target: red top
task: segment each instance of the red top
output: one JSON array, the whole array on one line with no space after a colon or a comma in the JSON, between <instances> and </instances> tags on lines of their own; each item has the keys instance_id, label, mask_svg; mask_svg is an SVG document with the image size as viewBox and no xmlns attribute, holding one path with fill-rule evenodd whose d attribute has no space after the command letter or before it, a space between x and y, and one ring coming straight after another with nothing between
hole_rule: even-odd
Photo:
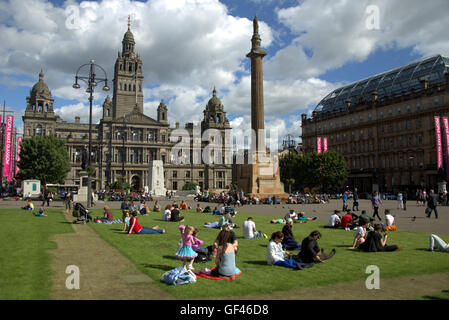
<instances>
[{"instance_id":1,"label":"red top","mask_svg":"<svg viewBox=\"0 0 449 320\"><path fill-rule=\"evenodd\" d=\"M142 230L142 226L138 223L137 218L138 217L132 216L130 220L129 229L128 235L129 233L129 235L134 232L134 233L138 233Z\"/></svg>"},{"instance_id":2,"label":"red top","mask_svg":"<svg viewBox=\"0 0 449 320\"><path fill-rule=\"evenodd\" d=\"M346 228L349 224L349 223L353 221L353 219L351 215L347 214L345 215L341 218L341 222L340 225L342 228Z\"/></svg>"}]
</instances>

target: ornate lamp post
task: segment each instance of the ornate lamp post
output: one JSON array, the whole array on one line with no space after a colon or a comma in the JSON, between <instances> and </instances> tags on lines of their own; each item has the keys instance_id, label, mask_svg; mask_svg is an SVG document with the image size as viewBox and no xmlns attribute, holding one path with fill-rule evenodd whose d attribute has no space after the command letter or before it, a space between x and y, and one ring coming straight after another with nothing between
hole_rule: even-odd
<instances>
[{"instance_id":1,"label":"ornate lamp post","mask_svg":"<svg viewBox=\"0 0 449 320\"><path fill-rule=\"evenodd\" d=\"M92 152L91 154L92 142L92 114L93 94L94 90L98 83L104 82L105 84L103 88L104 91L109 91L109 88L107 84L107 76L105 70L100 66L94 63L94 60L91 60L90 63L80 66L77 71L75 77L75 82L72 87L75 89L79 89L80 85L78 84L78 80L82 80L86 83L88 87L86 91L89 95L90 108L89 113L89 135L88 148L87 167L91 166L91 160ZM87 207L91 207L92 204L91 199L91 178L89 173L88 175L88 186ZM89 73L87 76L83 76L79 75L81 69L88 66L89 66ZM104 74L104 78L97 78L95 72L96 67L100 69Z\"/></svg>"}]
</instances>

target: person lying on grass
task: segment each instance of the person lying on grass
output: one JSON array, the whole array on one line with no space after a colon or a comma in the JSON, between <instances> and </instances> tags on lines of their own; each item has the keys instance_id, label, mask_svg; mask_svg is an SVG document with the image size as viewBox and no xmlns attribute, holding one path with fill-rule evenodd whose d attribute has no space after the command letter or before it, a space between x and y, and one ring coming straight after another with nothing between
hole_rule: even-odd
<instances>
[{"instance_id":1,"label":"person lying on grass","mask_svg":"<svg viewBox=\"0 0 449 320\"><path fill-rule=\"evenodd\" d=\"M274 219L270 221L270 223L275 224L286 224L286 220L282 218L280 219Z\"/></svg>"},{"instance_id":2,"label":"person lying on grass","mask_svg":"<svg viewBox=\"0 0 449 320\"><path fill-rule=\"evenodd\" d=\"M161 229L157 226L156 226L152 228L145 228L141 226L137 220L137 212L133 210L132 215L132 216L130 220L130 225L128 233L129 236L133 233L140 234L161 234L166 232L166 230L165 229Z\"/></svg>"},{"instance_id":3,"label":"person lying on grass","mask_svg":"<svg viewBox=\"0 0 449 320\"><path fill-rule=\"evenodd\" d=\"M280 231L278 231L273 233L267 247L267 252L266 250L267 258L267 264L272 265L284 267L298 270L302 270L302 265L293 259L288 259L291 255L288 251L284 251L282 247L282 242L284 239L284 234Z\"/></svg>"},{"instance_id":4,"label":"person lying on grass","mask_svg":"<svg viewBox=\"0 0 449 320\"><path fill-rule=\"evenodd\" d=\"M429 240L430 242L428 250L427 248L426 251L431 251L433 252L435 248L440 251L443 252L449 252L449 244L446 244L446 242L435 234L431 234L429 238Z\"/></svg>"},{"instance_id":5,"label":"person lying on grass","mask_svg":"<svg viewBox=\"0 0 449 320\"><path fill-rule=\"evenodd\" d=\"M330 254L325 254L324 250L320 249L317 241L321 238L321 233L316 230L312 231L308 237L304 238L301 244L301 250L298 255L294 257L297 261L305 264L309 264L311 267L315 263L320 263L324 261L333 257L337 250L333 248Z\"/></svg>"},{"instance_id":6,"label":"person lying on grass","mask_svg":"<svg viewBox=\"0 0 449 320\"><path fill-rule=\"evenodd\" d=\"M230 214L228 213L221 216L219 221L217 222L206 222L204 223L204 227L213 228L221 228L225 225L229 225L230 228L235 228L236 226L236 225L232 220L232 218Z\"/></svg>"},{"instance_id":7,"label":"person lying on grass","mask_svg":"<svg viewBox=\"0 0 449 320\"><path fill-rule=\"evenodd\" d=\"M40 208L38 212L34 213L33 212L34 216L41 217L46 217L47 215L48 214L44 213L44 209L42 208Z\"/></svg>"},{"instance_id":8,"label":"person lying on grass","mask_svg":"<svg viewBox=\"0 0 449 320\"><path fill-rule=\"evenodd\" d=\"M386 233L383 238L381 234L382 230L382 226L379 222L374 225L374 230L369 232L367 236L366 241L359 245L359 249L360 249L366 252L393 251L398 251L402 250L396 245L386 245L388 235Z\"/></svg>"},{"instance_id":9,"label":"person lying on grass","mask_svg":"<svg viewBox=\"0 0 449 320\"><path fill-rule=\"evenodd\" d=\"M308 217L305 216L305 212L300 212L298 215L298 219L293 221L296 223L307 223L308 221L312 221L317 219L317 217L312 217L314 218Z\"/></svg>"}]
</instances>

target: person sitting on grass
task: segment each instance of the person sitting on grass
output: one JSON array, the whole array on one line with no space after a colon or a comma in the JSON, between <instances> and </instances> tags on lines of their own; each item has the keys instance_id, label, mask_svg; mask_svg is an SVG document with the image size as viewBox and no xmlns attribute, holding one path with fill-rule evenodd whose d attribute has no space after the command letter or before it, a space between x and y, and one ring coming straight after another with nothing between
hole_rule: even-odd
<instances>
[{"instance_id":1,"label":"person sitting on grass","mask_svg":"<svg viewBox=\"0 0 449 320\"><path fill-rule=\"evenodd\" d=\"M320 249L317 241L321 238L321 233L318 230L312 231L308 237L304 238L301 244L301 250L297 256L295 256L297 261L303 263L308 265L306 266L313 266L314 263L320 263L324 261L333 257L336 252L336 249L332 249L330 254L325 254L324 250Z\"/></svg>"},{"instance_id":2,"label":"person sitting on grass","mask_svg":"<svg viewBox=\"0 0 449 320\"><path fill-rule=\"evenodd\" d=\"M349 249L354 249L359 247L360 245L366 241L367 235L367 230L369 227L370 224L371 223L363 221L366 223L364 225L358 226L354 235L354 239L352 247Z\"/></svg>"},{"instance_id":3,"label":"person sitting on grass","mask_svg":"<svg viewBox=\"0 0 449 320\"><path fill-rule=\"evenodd\" d=\"M171 215L171 210L173 209L171 205L172 204L167 204L165 208L164 212L162 216L162 219L165 221L170 221Z\"/></svg>"},{"instance_id":4,"label":"person sitting on grass","mask_svg":"<svg viewBox=\"0 0 449 320\"><path fill-rule=\"evenodd\" d=\"M156 226L152 228L145 228L141 226L137 220L137 212L133 211L129 226L128 235L131 235L132 233L141 234L162 234L166 232L166 230L165 229L161 229L157 226Z\"/></svg>"},{"instance_id":5,"label":"person sitting on grass","mask_svg":"<svg viewBox=\"0 0 449 320\"><path fill-rule=\"evenodd\" d=\"M161 208L160 203L159 205L158 201L156 201L153 207L153 211L156 212L160 212Z\"/></svg>"},{"instance_id":6,"label":"person sitting on grass","mask_svg":"<svg viewBox=\"0 0 449 320\"><path fill-rule=\"evenodd\" d=\"M340 215L340 211L338 210L334 210L334 212L330 217L329 222L327 228L339 228L340 226L341 220Z\"/></svg>"},{"instance_id":7,"label":"person sitting on grass","mask_svg":"<svg viewBox=\"0 0 449 320\"><path fill-rule=\"evenodd\" d=\"M124 224L123 232L127 232L129 228L130 221L130 217L129 210L125 210L127 209L123 210L123 215L122 219Z\"/></svg>"},{"instance_id":8,"label":"person sitting on grass","mask_svg":"<svg viewBox=\"0 0 449 320\"><path fill-rule=\"evenodd\" d=\"M27 202L27 204L23 207L21 208L25 210L30 210L30 211L34 210L34 205L31 199L30 198Z\"/></svg>"},{"instance_id":9,"label":"person sitting on grass","mask_svg":"<svg viewBox=\"0 0 449 320\"><path fill-rule=\"evenodd\" d=\"M353 218L350 212L348 211L340 220L340 227L346 230L349 230L353 228L354 226Z\"/></svg>"},{"instance_id":10,"label":"person sitting on grass","mask_svg":"<svg viewBox=\"0 0 449 320\"><path fill-rule=\"evenodd\" d=\"M215 268L212 270L211 275L217 277L227 277L234 276L236 272L235 255L237 248L236 241L232 243L232 233L228 231L223 230L219 234L216 241L217 249L215 260Z\"/></svg>"},{"instance_id":11,"label":"person sitting on grass","mask_svg":"<svg viewBox=\"0 0 449 320\"><path fill-rule=\"evenodd\" d=\"M202 213L204 211L203 208L202 209L199 203L197 205L196 212Z\"/></svg>"},{"instance_id":12,"label":"person sitting on grass","mask_svg":"<svg viewBox=\"0 0 449 320\"><path fill-rule=\"evenodd\" d=\"M215 207L215 208L212 213L214 214L212 215L222 215L223 213L217 208L219 207Z\"/></svg>"},{"instance_id":13,"label":"person sitting on grass","mask_svg":"<svg viewBox=\"0 0 449 320\"><path fill-rule=\"evenodd\" d=\"M386 231L397 231L397 229L394 216L392 215L391 214L389 209L385 209L384 214L385 212L385 224L382 224L383 230Z\"/></svg>"},{"instance_id":14,"label":"person sitting on grass","mask_svg":"<svg viewBox=\"0 0 449 320\"><path fill-rule=\"evenodd\" d=\"M288 220L290 218L295 221L296 220L298 219L298 214L292 209L290 209L290 212L285 215L284 218L286 220Z\"/></svg>"},{"instance_id":15,"label":"person sitting on grass","mask_svg":"<svg viewBox=\"0 0 449 320\"><path fill-rule=\"evenodd\" d=\"M34 213L34 216L39 217L46 217L47 215L48 214L44 213L44 209L42 208L40 208L38 212Z\"/></svg>"},{"instance_id":16,"label":"person sitting on grass","mask_svg":"<svg viewBox=\"0 0 449 320\"><path fill-rule=\"evenodd\" d=\"M221 228L225 225L229 225L229 226L231 229L236 227L235 223L232 220L232 218L230 214L229 213L221 216L219 221L217 222L205 222L204 227L213 228Z\"/></svg>"},{"instance_id":17,"label":"person sitting on grass","mask_svg":"<svg viewBox=\"0 0 449 320\"><path fill-rule=\"evenodd\" d=\"M187 203L183 200L182 199L180 206L181 210L187 210L188 208L188 207Z\"/></svg>"},{"instance_id":18,"label":"person sitting on grass","mask_svg":"<svg viewBox=\"0 0 449 320\"><path fill-rule=\"evenodd\" d=\"M175 222L180 222L184 220L184 217L182 216L180 216L180 212L177 204L174 204L173 207L174 207L171 211L170 221Z\"/></svg>"},{"instance_id":19,"label":"person sitting on grass","mask_svg":"<svg viewBox=\"0 0 449 320\"><path fill-rule=\"evenodd\" d=\"M284 239L284 234L280 231L278 231L273 233L267 247L267 252L266 250L267 258L267 264L270 265L285 267L297 270L302 270L302 265L293 259L285 259L291 256L291 255L288 251L284 251L282 247L282 243Z\"/></svg>"},{"instance_id":20,"label":"person sitting on grass","mask_svg":"<svg viewBox=\"0 0 449 320\"><path fill-rule=\"evenodd\" d=\"M300 250L301 246L299 244L295 239L292 230L292 228L294 224L293 220L290 218L288 218L287 221L282 230L284 237L282 244L284 249L287 250Z\"/></svg>"},{"instance_id":21,"label":"person sitting on grass","mask_svg":"<svg viewBox=\"0 0 449 320\"><path fill-rule=\"evenodd\" d=\"M104 209L104 215L101 219L102 223L111 222L115 219L113 219L113 214L111 209L107 206L105 206Z\"/></svg>"},{"instance_id":22,"label":"person sitting on grass","mask_svg":"<svg viewBox=\"0 0 449 320\"><path fill-rule=\"evenodd\" d=\"M256 226L252 217L248 217L248 218L243 224L243 234L245 239L251 239L263 237L267 238L267 235L262 232L263 231L258 231L256 230Z\"/></svg>"},{"instance_id":23,"label":"person sitting on grass","mask_svg":"<svg viewBox=\"0 0 449 320\"><path fill-rule=\"evenodd\" d=\"M308 221L312 221L317 219L317 217L312 217L314 218L308 217L305 216L305 212L300 212L298 215L298 219L295 221L293 222L298 223L306 223Z\"/></svg>"},{"instance_id":24,"label":"person sitting on grass","mask_svg":"<svg viewBox=\"0 0 449 320\"><path fill-rule=\"evenodd\" d=\"M381 233L382 229L382 225L377 222L374 226L374 230L369 232L366 239L363 243L359 245L359 249L360 249L366 252L393 251L402 250L396 245L386 245L388 235L386 233L382 239Z\"/></svg>"},{"instance_id":25,"label":"person sitting on grass","mask_svg":"<svg viewBox=\"0 0 449 320\"><path fill-rule=\"evenodd\" d=\"M449 252L449 244L446 244L446 242L435 234L431 234L429 238L430 243L428 249L425 250L433 252L435 248L436 249L442 252Z\"/></svg>"}]
</instances>

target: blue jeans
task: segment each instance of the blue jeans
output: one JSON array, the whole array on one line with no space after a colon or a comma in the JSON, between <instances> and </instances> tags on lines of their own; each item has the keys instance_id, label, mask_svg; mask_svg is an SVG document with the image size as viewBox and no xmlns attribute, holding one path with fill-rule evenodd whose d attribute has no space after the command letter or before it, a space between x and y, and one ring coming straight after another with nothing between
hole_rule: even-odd
<instances>
[{"instance_id":1,"label":"blue jeans","mask_svg":"<svg viewBox=\"0 0 449 320\"><path fill-rule=\"evenodd\" d=\"M274 265L284 267L295 269L298 264L302 266L301 264L294 260L294 259L291 258L287 260L281 260L277 261Z\"/></svg>"},{"instance_id":2,"label":"blue jeans","mask_svg":"<svg viewBox=\"0 0 449 320\"><path fill-rule=\"evenodd\" d=\"M145 228L145 227L138 233L141 234L162 234L163 232L163 230L161 229Z\"/></svg>"},{"instance_id":3,"label":"blue jeans","mask_svg":"<svg viewBox=\"0 0 449 320\"><path fill-rule=\"evenodd\" d=\"M283 247L287 250L299 250L301 249L301 245L297 242L292 239L288 238L290 239L285 239L284 244L283 242Z\"/></svg>"}]
</instances>

